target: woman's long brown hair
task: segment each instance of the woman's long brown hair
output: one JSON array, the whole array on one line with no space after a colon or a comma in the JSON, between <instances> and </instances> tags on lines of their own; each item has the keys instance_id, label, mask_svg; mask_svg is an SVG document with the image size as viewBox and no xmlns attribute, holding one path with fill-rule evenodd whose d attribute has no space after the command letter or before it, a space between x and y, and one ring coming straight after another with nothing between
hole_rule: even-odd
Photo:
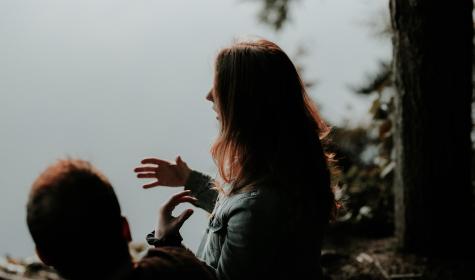
<instances>
[{"instance_id":1,"label":"woman's long brown hair","mask_svg":"<svg viewBox=\"0 0 475 280\"><path fill-rule=\"evenodd\" d=\"M252 186L280 189L297 200L319 206L317 211L326 219L333 217L336 209L331 183L331 177L329 166L331 159L325 152L322 143L330 129L321 118L314 104L308 95L296 68L287 55L275 44L266 40L256 40L236 43L220 51L216 59L214 85L212 91L213 99L217 104L220 123L220 134L211 149L212 155L218 167L219 173L224 182L231 184L230 194L238 193L244 189Z\"/></svg>"}]
</instances>

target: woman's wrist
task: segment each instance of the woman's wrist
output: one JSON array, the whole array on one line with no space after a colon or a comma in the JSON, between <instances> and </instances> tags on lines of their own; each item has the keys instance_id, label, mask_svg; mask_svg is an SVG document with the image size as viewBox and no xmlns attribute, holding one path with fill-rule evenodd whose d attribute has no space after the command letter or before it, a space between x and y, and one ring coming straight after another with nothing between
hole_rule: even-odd
<instances>
[{"instance_id":1,"label":"woman's wrist","mask_svg":"<svg viewBox=\"0 0 475 280\"><path fill-rule=\"evenodd\" d=\"M192 172L193 171L189 168L187 168L184 170L183 179L183 185L185 185L188 181Z\"/></svg>"},{"instance_id":2,"label":"woman's wrist","mask_svg":"<svg viewBox=\"0 0 475 280\"><path fill-rule=\"evenodd\" d=\"M157 232L155 230L146 235L146 240L149 245L151 245L155 247L172 246L176 246L181 247L181 243L183 239L179 233L164 235L163 233Z\"/></svg>"}]
</instances>

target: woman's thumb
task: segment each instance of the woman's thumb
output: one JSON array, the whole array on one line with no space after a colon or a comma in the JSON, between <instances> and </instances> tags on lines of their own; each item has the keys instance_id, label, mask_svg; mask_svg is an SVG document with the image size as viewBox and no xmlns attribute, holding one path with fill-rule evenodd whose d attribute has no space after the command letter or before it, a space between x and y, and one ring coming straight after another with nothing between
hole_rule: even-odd
<instances>
[{"instance_id":1,"label":"woman's thumb","mask_svg":"<svg viewBox=\"0 0 475 280\"><path fill-rule=\"evenodd\" d=\"M187 166L186 162L183 161L181 157L182 156L178 156L176 159L176 162L178 166L185 166L185 167Z\"/></svg>"},{"instance_id":2,"label":"woman's thumb","mask_svg":"<svg viewBox=\"0 0 475 280\"><path fill-rule=\"evenodd\" d=\"M181 227L186 220L192 215L194 211L191 209L187 209L181 214L177 217L177 224L180 229Z\"/></svg>"}]
</instances>

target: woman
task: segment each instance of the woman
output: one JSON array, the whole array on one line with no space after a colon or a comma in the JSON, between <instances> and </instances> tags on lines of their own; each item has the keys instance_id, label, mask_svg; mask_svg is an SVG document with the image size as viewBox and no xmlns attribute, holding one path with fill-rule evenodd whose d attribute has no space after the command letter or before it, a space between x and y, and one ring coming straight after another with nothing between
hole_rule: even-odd
<instances>
[{"instance_id":1,"label":"woman","mask_svg":"<svg viewBox=\"0 0 475 280\"><path fill-rule=\"evenodd\" d=\"M157 178L155 182L143 186L147 188L158 186L185 186L186 191L174 196L162 210L161 227L154 234L160 240L174 237L180 227L193 211L189 209L175 219L170 213L181 202L190 202L212 213L207 231L196 255L216 270L218 279L296 278L300 276L311 279L321 279L320 255L323 233L336 208L330 181L329 158L325 153L321 141L329 131L306 92L295 66L284 52L274 43L264 40L237 43L220 51L216 59L214 85L207 97L213 104L220 126L219 136L210 150L219 171L220 183L201 173L190 169L179 156L174 164L160 159L151 158L141 161L146 165L135 169L139 178Z\"/></svg>"}]
</instances>

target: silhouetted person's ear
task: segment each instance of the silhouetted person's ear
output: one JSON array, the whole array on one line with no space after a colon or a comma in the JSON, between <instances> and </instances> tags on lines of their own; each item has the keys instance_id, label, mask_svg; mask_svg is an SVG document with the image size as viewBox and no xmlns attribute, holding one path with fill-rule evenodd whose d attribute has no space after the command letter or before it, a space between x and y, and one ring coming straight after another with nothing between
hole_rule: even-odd
<instances>
[{"instance_id":1,"label":"silhouetted person's ear","mask_svg":"<svg viewBox=\"0 0 475 280\"><path fill-rule=\"evenodd\" d=\"M36 253L40 260L45 264L49 266L54 266L54 263L52 259L48 255L43 253L38 247L35 248L36 252Z\"/></svg>"},{"instance_id":2,"label":"silhouetted person's ear","mask_svg":"<svg viewBox=\"0 0 475 280\"><path fill-rule=\"evenodd\" d=\"M121 218L122 226L122 235L126 241L130 242L132 241L132 238L130 229L129 224L126 218L122 216Z\"/></svg>"}]
</instances>

